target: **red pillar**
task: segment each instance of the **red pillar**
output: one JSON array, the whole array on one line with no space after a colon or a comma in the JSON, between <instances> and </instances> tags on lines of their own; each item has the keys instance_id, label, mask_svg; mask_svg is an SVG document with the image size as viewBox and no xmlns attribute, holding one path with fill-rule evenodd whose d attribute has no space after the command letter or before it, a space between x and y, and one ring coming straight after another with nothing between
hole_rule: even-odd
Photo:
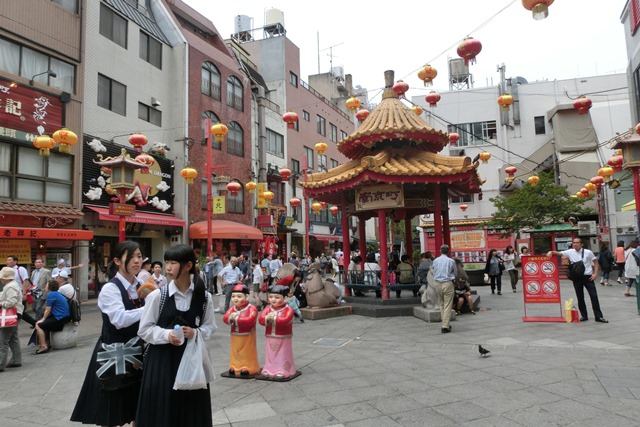
<instances>
[{"instance_id":1,"label":"red pillar","mask_svg":"<svg viewBox=\"0 0 640 427\"><path fill-rule=\"evenodd\" d=\"M207 182L207 251L207 256L211 256L213 254L212 233L212 190L212 161L213 152L212 147L211 122L211 118L206 118L205 123L207 148L206 153L207 156L205 166L205 171Z\"/></svg>"},{"instance_id":2,"label":"red pillar","mask_svg":"<svg viewBox=\"0 0 640 427\"><path fill-rule=\"evenodd\" d=\"M382 272L381 283L382 281L382 300L389 300L389 292L387 287L388 273L387 275L388 259L387 230L386 224L386 220L387 216L385 211L381 209L378 212L378 221L380 241L380 265Z\"/></svg>"},{"instance_id":3,"label":"red pillar","mask_svg":"<svg viewBox=\"0 0 640 427\"><path fill-rule=\"evenodd\" d=\"M440 248L443 243L442 232L443 234L442 221L442 216L441 196L440 191L441 189L440 184L435 184L434 189L434 253L435 257L440 256Z\"/></svg>"},{"instance_id":4,"label":"red pillar","mask_svg":"<svg viewBox=\"0 0 640 427\"><path fill-rule=\"evenodd\" d=\"M448 203L442 213L443 219L443 230L444 244L447 244L451 249L451 243L450 222L450 218L449 216Z\"/></svg>"},{"instance_id":5,"label":"red pillar","mask_svg":"<svg viewBox=\"0 0 640 427\"><path fill-rule=\"evenodd\" d=\"M124 215L120 215L119 218L118 232L119 238L119 242L122 242L126 240L126 233L125 235L126 227L126 218ZM126 191L123 187L118 190L119 199L119 203L123 204L126 203Z\"/></svg>"},{"instance_id":6,"label":"red pillar","mask_svg":"<svg viewBox=\"0 0 640 427\"><path fill-rule=\"evenodd\" d=\"M361 269L364 269L364 264L366 261L366 226L365 228L366 221L362 217L358 217L358 222L359 244L359 248L361 259L362 257Z\"/></svg>"},{"instance_id":7,"label":"red pillar","mask_svg":"<svg viewBox=\"0 0 640 427\"><path fill-rule=\"evenodd\" d=\"M346 203L343 195L342 204L341 221L343 242L342 246L343 254L343 263L344 265L342 278L342 283L347 283L347 272L348 268L351 258L350 249L349 228L349 224L348 217L346 211ZM351 292L349 288L344 287L344 296L351 296Z\"/></svg>"}]
</instances>

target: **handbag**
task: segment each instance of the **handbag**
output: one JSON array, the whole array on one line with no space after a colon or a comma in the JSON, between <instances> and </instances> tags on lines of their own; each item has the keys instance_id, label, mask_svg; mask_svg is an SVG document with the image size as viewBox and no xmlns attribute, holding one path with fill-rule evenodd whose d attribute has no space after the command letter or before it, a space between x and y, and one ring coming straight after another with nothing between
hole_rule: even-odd
<instances>
[{"instance_id":1,"label":"handbag","mask_svg":"<svg viewBox=\"0 0 640 427\"><path fill-rule=\"evenodd\" d=\"M570 262L567 272L567 277L573 281L577 281L581 280L584 276L585 272L585 268L584 264L582 260L584 256L584 248L581 252L581 260L576 262Z\"/></svg>"},{"instance_id":2,"label":"handbag","mask_svg":"<svg viewBox=\"0 0 640 427\"><path fill-rule=\"evenodd\" d=\"M125 343L118 342L110 344L106 344L99 341L99 345L103 350L97 352L96 359L99 367L96 372L99 384L102 389L106 391L114 391L126 388L142 380L142 367L143 341L138 337L134 337Z\"/></svg>"},{"instance_id":3,"label":"handbag","mask_svg":"<svg viewBox=\"0 0 640 427\"><path fill-rule=\"evenodd\" d=\"M0 311L0 328L16 327L18 324L18 316L16 307L12 307L8 308L2 308Z\"/></svg>"},{"instance_id":4,"label":"handbag","mask_svg":"<svg viewBox=\"0 0 640 427\"><path fill-rule=\"evenodd\" d=\"M197 329L194 329L196 336L188 340L187 345L183 353L178 369L173 387L174 390L195 390L207 388L208 383L214 379L214 373L210 358L203 339L201 338Z\"/></svg>"}]
</instances>

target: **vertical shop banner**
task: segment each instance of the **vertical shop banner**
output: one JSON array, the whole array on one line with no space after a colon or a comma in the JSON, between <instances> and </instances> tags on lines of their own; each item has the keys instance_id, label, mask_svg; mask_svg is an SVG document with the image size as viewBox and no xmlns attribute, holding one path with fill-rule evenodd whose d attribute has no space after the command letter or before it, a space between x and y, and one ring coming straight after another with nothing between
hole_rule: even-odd
<instances>
[{"instance_id":1,"label":"vertical shop banner","mask_svg":"<svg viewBox=\"0 0 640 427\"><path fill-rule=\"evenodd\" d=\"M558 266L556 257L549 258L545 256L522 256L522 267L524 300L525 304L536 303L561 303Z\"/></svg>"},{"instance_id":2,"label":"vertical shop banner","mask_svg":"<svg viewBox=\"0 0 640 427\"><path fill-rule=\"evenodd\" d=\"M224 214L226 213L226 200L225 196L215 196L212 200L213 205L212 207L213 211L213 215Z\"/></svg>"}]
</instances>

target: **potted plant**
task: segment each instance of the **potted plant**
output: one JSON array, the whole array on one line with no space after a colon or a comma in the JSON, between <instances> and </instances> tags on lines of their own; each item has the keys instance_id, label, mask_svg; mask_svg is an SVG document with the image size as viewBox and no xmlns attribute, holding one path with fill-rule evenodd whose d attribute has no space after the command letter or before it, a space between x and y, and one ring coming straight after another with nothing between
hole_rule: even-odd
<instances>
[{"instance_id":1,"label":"potted plant","mask_svg":"<svg viewBox=\"0 0 640 427\"><path fill-rule=\"evenodd\" d=\"M485 285L484 278L484 273L485 263L465 263L464 268L467 275L469 279L469 286L481 286Z\"/></svg>"}]
</instances>

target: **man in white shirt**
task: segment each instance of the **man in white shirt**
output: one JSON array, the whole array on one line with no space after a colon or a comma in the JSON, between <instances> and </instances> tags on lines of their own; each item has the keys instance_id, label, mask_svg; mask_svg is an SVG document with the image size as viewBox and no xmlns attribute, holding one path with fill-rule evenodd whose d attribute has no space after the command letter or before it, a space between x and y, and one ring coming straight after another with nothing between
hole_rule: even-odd
<instances>
[{"instance_id":1,"label":"man in white shirt","mask_svg":"<svg viewBox=\"0 0 640 427\"><path fill-rule=\"evenodd\" d=\"M232 292L232 288L237 284L243 280L243 276L241 270L237 267L238 263L238 259L236 257L232 257L228 265L224 267L218 276L218 282L222 287L222 289L225 295L225 299L224 314L228 310L230 303L231 296Z\"/></svg>"},{"instance_id":2,"label":"man in white shirt","mask_svg":"<svg viewBox=\"0 0 640 427\"><path fill-rule=\"evenodd\" d=\"M27 270L23 267L18 265L18 260L17 256L12 255L7 257L6 266L12 268L15 272L15 279L18 284L22 287L22 282L26 279L30 279Z\"/></svg>"},{"instance_id":3,"label":"man in white shirt","mask_svg":"<svg viewBox=\"0 0 640 427\"><path fill-rule=\"evenodd\" d=\"M152 264L148 257L143 259L143 260L141 269L137 276L141 283L144 283L150 281L151 272Z\"/></svg>"},{"instance_id":4,"label":"man in white shirt","mask_svg":"<svg viewBox=\"0 0 640 427\"><path fill-rule=\"evenodd\" d=\"M447 333L451 332L450 320L453 301L455 292L454 285L454 281L457 275L457 268L454 260L449 257L450 247L445 244L440 247L441 255L433 261L432 267L434 278L434 285L439 297L441 309L442 324L441 333Z\"/></svg>"},{"instance_id":5,"label":"man in white shirt","mask_svg":"<svg viewBox=\"0 0 640 427\"><path fill-rule=\"evenodd\" d=\"M584 248L582 240L578 237L574 237L572 243L572 249L561 251L548 251L547 257L554 255L567 257L571 263L580 262L584 263L584 276L580 279L573 282L574 288L578 301L578 305L581 316L580 321L588 321L588 315L584 295L584 288L586 288L590 297L596 322L605 323L609 323L603 316L599 303L596 286L594 280L597 279L599 272L599 264L594 254L591 250Z\"/></svg>"},{"instance_id":6,"label":"man in white shirt","mask_svg":"<svg viewBox=\"0 0 640 427\"><path fill-rule=\"evenodd\" d=\"M158 261L152 262L152 269L153 273L148 280L151 281L155 284L158 289L162 288L168 284L167 278L162 274L162 266L163 268L162 262Z\"/></svg>"},{"instance_id":7,"label":"man in white shirt","mask_svg":"<svg viewBox=\"0 0 640 427\"><path fill-rule=\"evenodd\" d=\"M75 289L68 281L68 274L65 270L61 270L52 275L52 278L58 282L59 286L58 292L67 298L70 299L75 297Z\"/></svg>"}]
</instances>

